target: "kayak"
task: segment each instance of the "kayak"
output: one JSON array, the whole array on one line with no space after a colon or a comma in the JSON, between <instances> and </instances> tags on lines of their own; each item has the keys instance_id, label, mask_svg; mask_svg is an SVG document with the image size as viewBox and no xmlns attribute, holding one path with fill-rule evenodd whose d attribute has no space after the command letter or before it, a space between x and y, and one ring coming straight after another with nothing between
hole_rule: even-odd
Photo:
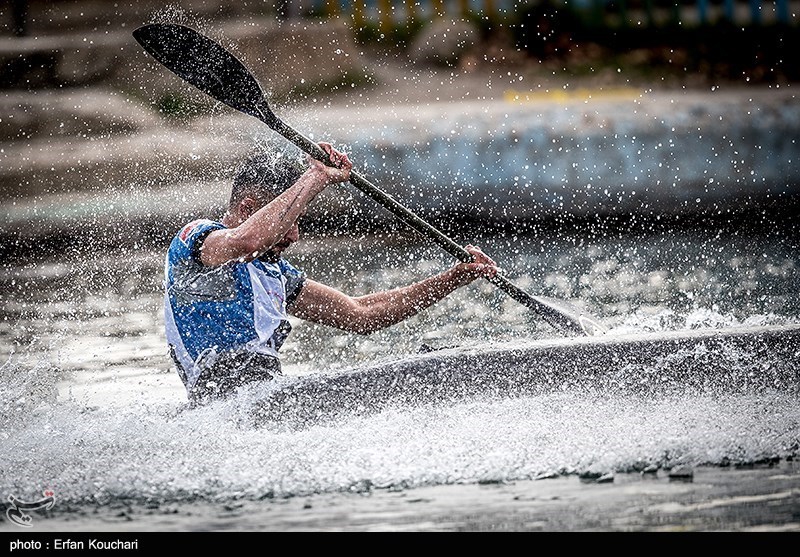
<instances>
[{"instance_id":1,"label":"kayak","mask_svg":"<svg viewBox=\"0 0 800 557\"><path fill-rule=\"evenodd\" d=\"M391 406L414 405L452 402L471 397L531 396L556 391L578 391L589 395L658 396L738 393L761 392L767 389L800 392L800 324L791 325L667 331L566 338L552 338L492 345L447 348L353 369L288 378L271 387L254 409L257 421L291 423L304 426L344 413L359 414L376 412Z\"/></svg>"}]
</instances>

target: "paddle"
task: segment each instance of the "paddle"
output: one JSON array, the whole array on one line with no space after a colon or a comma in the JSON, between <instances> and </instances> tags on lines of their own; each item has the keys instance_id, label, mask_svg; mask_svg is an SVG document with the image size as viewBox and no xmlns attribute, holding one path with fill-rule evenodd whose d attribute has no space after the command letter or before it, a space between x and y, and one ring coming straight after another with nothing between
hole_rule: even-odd
<instances>
[{"instance_id":1,"label":"paddle","mask_svg":"<svg viewBox=\"0 0 800 557\"><path fill-rule=\"evenodd\" d=\"M133 31L134 38L157 60L171 71L216 100L260 120L309 155L331 166L330 158L318 145L289 126L274 114L261 87L250 71L232 54L213 40L186 26L174 24L148 24ZM517 301L525 305L555 328L563 332L593 335L604 333L606 329L594 318L565 302L526 293L499 273L490 281ZM456 258L464 262L472 262L472 256L468 251L405 207L353 170L351 174L350 183L388 210L402 221L438 244Z\"/></svg>"}]
</instances>

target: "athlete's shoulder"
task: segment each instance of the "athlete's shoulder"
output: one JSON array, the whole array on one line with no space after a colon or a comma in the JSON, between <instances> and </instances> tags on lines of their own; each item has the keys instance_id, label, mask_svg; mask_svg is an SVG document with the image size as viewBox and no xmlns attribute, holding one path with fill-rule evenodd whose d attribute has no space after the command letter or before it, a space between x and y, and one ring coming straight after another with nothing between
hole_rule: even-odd
<instances>
[{"instance_id":1,"label":"athlete's shoulder","mask_svg":"<svg viewBox=\"0 0 800 557\"><path fill-rule=\"evenodd\" d=\"M197 219L188 223L176 234L176 238L188 246L193 240L206 231L226 228L222 223L208 219Z\"/></svg>"},{"instance_id":2,"label":"athlete's shoulder","mask_svg":"<svg viewBox=\"0 0 800 557\"><path fill-rule=\"evenodd\" d=\"M214 230L227 228L222 223L207 219L198 219L185 224L173 238L168 249L172 258L176 258L180 259L188 257L195 253L198 246L198 241L204 239L206 235Z\"/></svg>"}]
</instances>

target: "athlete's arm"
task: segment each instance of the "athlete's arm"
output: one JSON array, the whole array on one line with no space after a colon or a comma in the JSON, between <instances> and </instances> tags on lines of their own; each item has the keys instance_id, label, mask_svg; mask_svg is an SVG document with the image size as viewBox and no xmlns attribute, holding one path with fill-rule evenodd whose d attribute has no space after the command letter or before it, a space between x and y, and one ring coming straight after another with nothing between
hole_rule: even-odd
<instances>
[{"instance_id":1,"label":"athlete's arm","mask_svg":"<svg viewBox=\"0 0 800 557\"><path fill-rule=\"evenodd\" d=\"M460 263L439 274L404 287L356 297L352 297L323 284L307 279L296 300L289 309L291 314L302 319L335 327L350 332L367 334L405 320L437 302L459 288L482 276L489 278L497 273L496 263L477 248L468 245L466 249L474 256L474 262Z\"/></svg>"},{"instance_id":2,"label":"athlete's arm","mask_svg":"<svg viewBox=\"0 0 800 557\"><path fill-rule=\"evenodd\" d=\"M238 226L213 231L204 239L200 253L201 262L207 266L217 266L232 260L249 261L281 241L305 210L310 202L330 184L348 181L352 165L346 154L338 152L325 142L319 144L328 153L335 167L330 167L318 161L311 159L309 168L292 186L268 204L258 209Z\"/></svg>"}]
</instances>

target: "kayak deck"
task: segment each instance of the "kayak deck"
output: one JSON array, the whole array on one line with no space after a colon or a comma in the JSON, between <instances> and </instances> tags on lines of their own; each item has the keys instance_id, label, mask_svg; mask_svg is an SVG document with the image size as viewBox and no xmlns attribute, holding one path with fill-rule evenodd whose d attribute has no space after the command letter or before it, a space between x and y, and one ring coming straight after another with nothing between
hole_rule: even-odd
<instances>
[{"instance_id":1,"label":"kayak deck","mask_svg":"<svg viewBox=\"0 0 800 557\"><path fill-rule=\"evenodd\" d=\"M759 392L768 389L800 393L800 325L677 331L534 340L529 342L436 350L390 362L330 373L321 373L298 378L281 378L281 382L270 387L256 407L258 420L296 420L307 425L318 417L346 412L359 414L378 411L389 406L452 402L465 397L528 396L555 391L577 391L592 394L654 396Z\"/></svg>"}]
</instances>

